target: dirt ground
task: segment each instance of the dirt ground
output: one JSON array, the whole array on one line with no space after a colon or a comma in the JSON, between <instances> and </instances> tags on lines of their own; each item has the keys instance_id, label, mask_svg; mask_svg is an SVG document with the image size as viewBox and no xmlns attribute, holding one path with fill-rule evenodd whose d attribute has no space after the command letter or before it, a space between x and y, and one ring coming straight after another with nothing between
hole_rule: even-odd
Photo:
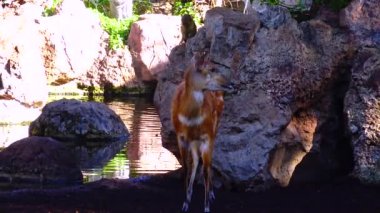
<instances>
[{"instance_id":1,"label":"dirt ground","mask_svg":"<svg viewBox=\"0 0 380 213\"><path fill-rule=\"evenodd\" d=\"M169 174L142 177L128 180L104 180L79 186L56 189L26 189L0 192L0 212L129 212L138 213L143 212L166 213L180 212L184 195L184 191L182 181L179 177L178 172L173 172ZM380 187L363 185L347 177L342 177L327 182L311 183L292 183L286 188L275 187L263 192L242 192L220 189L215 189L216 199L211 206L211 211L220 213L271 212L374 212L380 212ZM195 185L190 212L203 212L203 185Z\"/></svg>"}]
</instances>

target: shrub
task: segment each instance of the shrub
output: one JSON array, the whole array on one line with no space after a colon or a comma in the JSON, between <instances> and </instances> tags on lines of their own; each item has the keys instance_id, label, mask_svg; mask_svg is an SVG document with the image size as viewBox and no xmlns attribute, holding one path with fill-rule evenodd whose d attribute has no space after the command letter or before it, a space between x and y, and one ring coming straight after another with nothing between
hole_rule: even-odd
<instances>
[{"instance_id":1,"label":"shrub","mask_svg":"<svg viewBox=\"0 0 380 213\"><path fill-rule=\"evenodd\" d=\"M45 8L43 12L43 16L48 17L46 16L51 16L56 14L56 9L58 5L62 3L63 0L53 0L52 3L53 4L49 7Z\"/></svg>"},{"instance_id":2,"label":"shrub","mask_svg":"<svg viewBox=\"0 0 380 213\"><path fill-rule=\"evenodd\" d=\"M109 0L84 0L85 6L88 8L96 9L98 11L104 14L109 14L109 4L110 4Z\"/></svg>"},{"instance_id":3,"label":"shrub","mask_svg":"<svg viewBox=\"0 0 380 213\"><path fill-rule=\"evenodd\" d=\"M118 20L114 18L111 18L107 16L102 13L96 11L94 11L98 13L101 23L102 27L109 35L109 44L111 49L114 49L123 48L125 43L125 39L128 37L132 23L138 20L138 16L133 16L130 18L122 20Z\"/></svg>"},{"instance_id":4,"label":"shrub","mask_svg":"<svg viewBox=\"0 0 380 213\"><path fill-rule=\"evenodd\" d=\"M99 16L101 23L102 27L109 35L109 45L111 49L123 48L125 44L125 39L128 37L132 23L138 20L138 16L136 15L126 19L122 20L115 19L108 16L109 12L109 0L84 0L85 5L92 10Z\"/></svg>"},{"instance_id":5,"label":"shrub","mask_svg":"<svg viewBox=\"0 0 380 213\"><path fill-rule=\"evenodd\" d=\"M133 14L139 15L147 13L152 13L153 11L153 6L150 0L135 0L133 3Z\"/></svg>"}]
</instances>

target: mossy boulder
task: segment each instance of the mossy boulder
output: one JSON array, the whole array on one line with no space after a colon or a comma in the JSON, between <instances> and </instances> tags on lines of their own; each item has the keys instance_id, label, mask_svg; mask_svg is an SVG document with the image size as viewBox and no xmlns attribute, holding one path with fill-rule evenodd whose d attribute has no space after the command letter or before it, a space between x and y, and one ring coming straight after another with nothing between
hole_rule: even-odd
<instances>
[{"instance_id":1,"label":"mossy boulder","mask_svg":"<svg viewBox=\"0 0 380 213\"><path fill-rule=\"evenodd\" d=\"M31 123L29 130L29 136L46 136L55 138L65 142L73 142L82 144L84 143L88 145L91 142L101 145L114 141L126 140L129 134L125 125L119 116L105 104L96 102L84 102L72 99L61 99L48 104L43 108L42 113L36 120Z\"/></svg>"}]
</instances>

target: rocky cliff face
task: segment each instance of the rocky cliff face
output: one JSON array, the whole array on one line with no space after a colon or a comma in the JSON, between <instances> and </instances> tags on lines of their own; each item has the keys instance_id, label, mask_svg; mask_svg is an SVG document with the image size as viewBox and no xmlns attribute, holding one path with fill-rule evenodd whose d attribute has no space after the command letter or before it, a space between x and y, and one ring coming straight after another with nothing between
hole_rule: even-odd
<instances>
[{"instance_id":1,"label":"rocky cliff face","mask_svg":"<svg viewBox=\"0 0 380 213\"><path fill-rule=\"evenodd\" d=\"M344 102L344 109L347 114L348 128L349 126L348 133L351 137L353 149L354 159L355 160L353 174L365 183L380 183L380 172L379 168L380 158L380 88L380 54L379 49L369 48L365 48L359 52L358 56L355 60L352 69L352 79L346 96Z\"/></svg>"},{"instance_id":2,"label":"rocky cliff face","mask_svg":"<svg viewBox=\"0 0 380 213\"><path fill-rule=\"evenodd\" d=\"M317 163L325 173L333 174L350 172L353 162L352 148L347 130L347 117L344 112L344 100L350 81L357 81L351 75L352 60L357 57L358 44L353 37L352 28L342 28L337 25L342 18L331 12L323 11L313 20L297 23L286 10L278 7L268 7L255 14L247 15L220 8L216 8L207 12L205 25L187 45L174 48L171 54L169 69L160 76L155 96L155 102L158 107L163 127L163 144L176 153L176 145L170 120L170 100L176 85L180 80L187 63L195 51L207 51L214 68L228 77L238 86L232 94L225 94L226 102L219 129L214 152L213 165L216 172L227 184L235 184L254 189L274 183L284 186L288 185L295 170L305 156L317 155ZM378 117L373 117L371 122L380 123ZM360 164L355 156L355 164ZM377 36L369 33L369 37ZM371 79L377 79L375 74ZM373 83L378 90L377 83Z\"/></svg>"}]
</instances>

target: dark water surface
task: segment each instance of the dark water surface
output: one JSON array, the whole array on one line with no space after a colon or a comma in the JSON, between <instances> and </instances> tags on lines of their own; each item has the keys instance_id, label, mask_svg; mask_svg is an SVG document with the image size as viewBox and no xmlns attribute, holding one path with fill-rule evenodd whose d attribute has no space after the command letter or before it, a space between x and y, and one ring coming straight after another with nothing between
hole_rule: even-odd
<instances>
[{"instance_id":1,"label":"dark water surface","mask_svg":"<svg viewBox=\"0 0 380 213\"><path fill-rule=\"evenodd\" d=\"M112 178L125 179L145 174L158 173L164 173L181 167L174 155L166 149L162 147L160 131L161 125L157 112L152 102L144 98L129 98L131 99L115 100L105 103L120 116L127 127L130 134L130 137L124 146L105 166L85 168L82 171L85 182L90 182L105 178ZM0 150L5 148L14 142L28 136L28 125L0 125Z\"/></svg>"}]
</instances>

